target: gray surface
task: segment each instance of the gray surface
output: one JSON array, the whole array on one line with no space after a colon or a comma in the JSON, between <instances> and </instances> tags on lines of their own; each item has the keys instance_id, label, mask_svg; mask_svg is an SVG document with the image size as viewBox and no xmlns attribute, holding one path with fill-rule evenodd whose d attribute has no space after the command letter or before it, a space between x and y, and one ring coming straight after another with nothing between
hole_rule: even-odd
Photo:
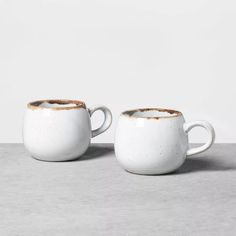
<instances>
[{"instance_id":1,"label":"gray surface","mask_svg":"<svg viewBox=\"0 0 236 236\"><path fill-rule=\"evenodd\" d=\"M145 236L150 235L236 235L236 144L218 144L204 154L190 158L178 172L170 175L156 176L144 176L127 173L120 167L114 157L112 144L93 145L81 159L73 162L53 163L37 161L28 156L21 144L0 144L0 235L77 235L141 235Z\"/></svg>"}]
</instances>

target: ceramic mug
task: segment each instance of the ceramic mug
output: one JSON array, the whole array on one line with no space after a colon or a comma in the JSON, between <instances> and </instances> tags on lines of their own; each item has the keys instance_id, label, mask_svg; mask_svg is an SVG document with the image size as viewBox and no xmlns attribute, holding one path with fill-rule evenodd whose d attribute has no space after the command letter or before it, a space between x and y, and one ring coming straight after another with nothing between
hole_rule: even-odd
<instances>
[{"instance_id":1,"label":"ceramic mug","mask_svg":"<svg viewBox=\"0 0 236 236\"><path fill-rule=\"evenodd\" d=\"M177 169L184 163L186 157L206 151L214 142L215 135L213 127L207 121L195 121L186 123L181 112L168 109L148 108L150 109L139 109L126 111L122 113L119 119L116 132L115 145L115 152L117 159L123 168L132 173L152 175L157 174L163 174L175 171ZM207 130L209 136L207 142L203 145L199 147L189 149L188 140L188 132L193 128L200 126Z\"/></svg>"},{"instance_id":2,"label":"ceramic mug","mask_svg":"<svg viewBox=\"0 0 236 236\"><path fill-rule=\"evenodd\" d=\"M81 101L71 100L42 100L29 103L24 117L23 136L24 144L26 148L33 157L40 160L49 161L66 161L75 159L81 156L87 149L90 143L91 138L101 134L109 128L112 122L112 115L109 109L104 106L98 106L87 109L85 103ZM91 131L91 123L90 118L95 111L99 110L103 112L105 118L103 123L100 128Z\"/></svg>"}]
</instances>

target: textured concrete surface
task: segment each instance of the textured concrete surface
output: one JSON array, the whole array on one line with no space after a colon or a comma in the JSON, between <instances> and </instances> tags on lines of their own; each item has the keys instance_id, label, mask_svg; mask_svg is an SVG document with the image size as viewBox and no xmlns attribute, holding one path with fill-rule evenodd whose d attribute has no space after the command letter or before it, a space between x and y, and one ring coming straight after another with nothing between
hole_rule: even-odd
<instances>
[{"instance_id":1,"label":"textured concrete surface","mask_svg":"<svg viewBox=\"0 0 236 236\"><path fill-rule=\"evenodd\" d=\"M19 235L29 236L46 235L100 235L105 236L120 235L143 235L236 235L236 144L217 144L211 149L205 153L188 159L180 170L170 175L156 176L144 176L127 173L118 165L113 152L113 144L94 144L80 160L70 162L54 163L37 161L28 156L21 144L0 144L0 235Z\"/></svg>"}]
</instances>

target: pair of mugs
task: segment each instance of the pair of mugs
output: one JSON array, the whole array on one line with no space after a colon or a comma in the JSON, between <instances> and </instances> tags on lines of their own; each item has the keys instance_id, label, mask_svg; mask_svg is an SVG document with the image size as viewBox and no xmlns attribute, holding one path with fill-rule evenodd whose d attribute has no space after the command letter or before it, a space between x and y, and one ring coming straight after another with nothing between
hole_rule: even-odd
<instances>
[{"instance_id":1,"label":"pair of mugs","mask_svg":"<svg viewBox=\"0 0 236 236\"><path fill-rule=\"evenodd\" d=\"M115 152L117 159L125 170L133 173L154 175L155 174L163 174L175 171L183 164L187 156L200 153L207 150L214 142L215 135L213 127L207 121L196 121L186 123L181 112L168 109L148 108L125 111L121 114L117 125L115 143ZM84 102L73 100L42 100L29 103L27 109L24 120L23 136L25 147L34 158L46 161L66 161L75 159L84 154L88 147L92 138L102 133L108 129L112 122L112 115L110 110L104 106L98 106L91 108L87 108ZM189 149L188 140L188 132L195 126L200 126L207 130L208 134L208 141L203 145L199 147ZM103 111L105 119L100 128L92 130L90 118L96 110Z\"/></svg>"}]
</instances>

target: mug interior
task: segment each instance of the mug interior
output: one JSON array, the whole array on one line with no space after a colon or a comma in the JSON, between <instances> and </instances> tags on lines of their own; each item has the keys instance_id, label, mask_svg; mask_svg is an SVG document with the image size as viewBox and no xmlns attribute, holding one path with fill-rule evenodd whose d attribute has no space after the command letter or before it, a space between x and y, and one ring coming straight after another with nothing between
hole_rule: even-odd
<instances>
[{"instance_id":1,"label":"mug interior","mask_svg":"<svg viewBox=\"0 0 236 236\"><path fill-rule=\"evenodd\" d=\"M44 108L47 109L60 110L69 109L82 108L86 108L85 103L81 101L75 100L40 100L38 101L31 102L28 104L28 108L33 109L40 109Z\"/></svg>"},{"instance_id":2,"label":"mug interior","mask_svg":"<svg viewBox=\"0 0 236 236\"><path fill-rule=\"evenodd\" d=\"M167 118L176 117L182 115L182 113L178 111L170 109L154 108L145 108L141 109L138 109L126 111L121 114L131 117L138 118L154 119Z\"/></svg>"}]
</instances>

